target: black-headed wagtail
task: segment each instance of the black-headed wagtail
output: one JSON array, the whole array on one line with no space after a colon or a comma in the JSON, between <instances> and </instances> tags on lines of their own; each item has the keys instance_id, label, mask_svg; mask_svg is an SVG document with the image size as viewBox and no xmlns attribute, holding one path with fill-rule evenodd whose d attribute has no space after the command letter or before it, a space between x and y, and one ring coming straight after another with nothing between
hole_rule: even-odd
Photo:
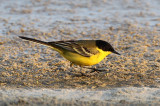
<instances>
[{"instance_id":1,"label":"black-headed wagtail","mask_svg":"<svg viewBox=\"0 0 160 106\"><path fill-rule=\"evenodd\" d=\"M120 55L119 53L115 51L113 47L107 42L102 40L76 40L60 41L46 42L38 40L31 38L20 36L19 36L20 38L31 41L35 42L49 46L56 51L60 53L60 55L61 55L68 60L73 64L79 65L82 66L87 66L94 65L98 63L104 59L107 56L112 53L114 53Z\"/></svg>"}]
</instances>

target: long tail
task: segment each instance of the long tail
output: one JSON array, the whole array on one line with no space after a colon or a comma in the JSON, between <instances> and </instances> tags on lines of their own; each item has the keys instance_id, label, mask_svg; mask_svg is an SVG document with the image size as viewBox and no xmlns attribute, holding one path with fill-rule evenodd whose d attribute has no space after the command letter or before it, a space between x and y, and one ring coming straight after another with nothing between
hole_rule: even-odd
<instances>
[{"instance_id":1,"label":"long tail","mask_svg":"<svg viewBox=\"0 0 160 106\"><path fill-rule=\"evenodd\" d=\"M20 38L31 41L45 45L52 47L52 49L53 49L58 52L61 53L63 52L63 49L61 47L57 46L55 42L47 42L39 40L38 40L31 38L20 36L19 35Z\"/></svg>"},{"instance_id":2,"label":"long tail","mask_svg":"<svg viewBox=\"0 0 160 106\"><path fill-rule=\"evenodd\" d=\"M42 44L46 45L50 45L48 44L50 43L42 41L31 38L26 37L22 36L19 36L20 38L31 41Z\"/></svg>"}]
</instances>

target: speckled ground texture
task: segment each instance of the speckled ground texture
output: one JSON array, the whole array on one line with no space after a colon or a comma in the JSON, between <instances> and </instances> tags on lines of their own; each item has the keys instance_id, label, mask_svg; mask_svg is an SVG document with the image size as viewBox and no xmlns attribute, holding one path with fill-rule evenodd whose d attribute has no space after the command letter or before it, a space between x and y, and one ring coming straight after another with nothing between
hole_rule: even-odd
<instances>
[{"instance_id":1,"label":"speckled ground texture","mask_svg":"<svg viewBox=\"0 0 160 106\"><path fill-rule=\"evenodd\" d=\"M24 0L1 0L0 7L0 83L0 96L1 94L0 101L1 105L13 105L22 104L26 105L33 104L38 105L43 103L49 105L53 104L62 105L98 105L115 104L114 101L107 102L101 101L89 101L84 102L76 100L69 101L65 101L54 98L45 99L41 97L32 101L28 99L20 98L18 102L8 102L3 98L7 98L4 92L10 89L34 89L32 88L38 89L42 88L51 89L76 89L83 90L85 89L103 91L118 88L132 87L137 88L143 88L143 87L160 89L160 10L160 0L79 0ZM18 36L23 36L30 37L46 41L70 40L91 39L100 39L109 42L121 55L112 54L108 56L100 63L92 67L100 71L90 73L91 69L81 68L77 66L70 67L70 63L56 52L46 46L20 39ZM115 102L116 103L120 104L126 103L131 105L135 102L130 103L125 101ZM160 104L160 97L153 104ZM145 101L141 104L145 105ZM140 101L135 103L141 103Z\"/></svg>"}]
</instances>

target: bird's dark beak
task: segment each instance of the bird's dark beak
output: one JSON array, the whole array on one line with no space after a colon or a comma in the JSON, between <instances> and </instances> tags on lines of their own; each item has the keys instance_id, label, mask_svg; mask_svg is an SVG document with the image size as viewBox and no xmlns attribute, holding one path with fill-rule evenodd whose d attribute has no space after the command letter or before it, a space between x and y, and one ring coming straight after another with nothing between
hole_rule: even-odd
<instances>
[{"instance_id":1,"label":"bird's dark beak","mask_svg":"<svg viewBox=\"0 0 160 106\"><path fill-rule=\"evenodd\" d=\"M114 51L111 52L119 55L121 54L119 53L118 52L114 50Z\"/></svg>"}]
</instances>

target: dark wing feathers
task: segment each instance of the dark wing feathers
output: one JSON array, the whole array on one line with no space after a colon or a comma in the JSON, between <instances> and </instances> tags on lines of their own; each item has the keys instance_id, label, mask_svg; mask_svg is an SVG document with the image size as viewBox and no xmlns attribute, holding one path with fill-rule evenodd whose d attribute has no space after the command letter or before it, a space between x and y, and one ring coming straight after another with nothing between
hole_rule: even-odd
<instances>
[{"instance_id":1,"label":"dark wing feathers","mask_svg":"<svg viewBox=\"0 0 160 106\"><path fill-rule=\"evenodd\" d=\"M79 54L86 57L89 57L98 53L100 52L96 49L96 44L94 40L80 40L76 41L72 40L68 41L60 41L50 42L46 42L39 40L38 40L31 38L20 36L19 37L23 39L28 40L39 43L43 44L56 48L60 50L60 49L71 51Z\"/></svg>"},{"instance_id":2,"label":"dark wing feathers","mask_svg":"<svg viewBox=\"0 0 160 106\"><path fill-rule=\"evenodd\" d=\"M78 41L62 41L52 42L48 42L52 47L52 45L55 46L60 47L60 48L74 52L86 57L89 57L98 53L100 52L97 50L95 45L93 41L89 40L82 40L84 41L80 40Z\"/></svg>"}]
</instances>

